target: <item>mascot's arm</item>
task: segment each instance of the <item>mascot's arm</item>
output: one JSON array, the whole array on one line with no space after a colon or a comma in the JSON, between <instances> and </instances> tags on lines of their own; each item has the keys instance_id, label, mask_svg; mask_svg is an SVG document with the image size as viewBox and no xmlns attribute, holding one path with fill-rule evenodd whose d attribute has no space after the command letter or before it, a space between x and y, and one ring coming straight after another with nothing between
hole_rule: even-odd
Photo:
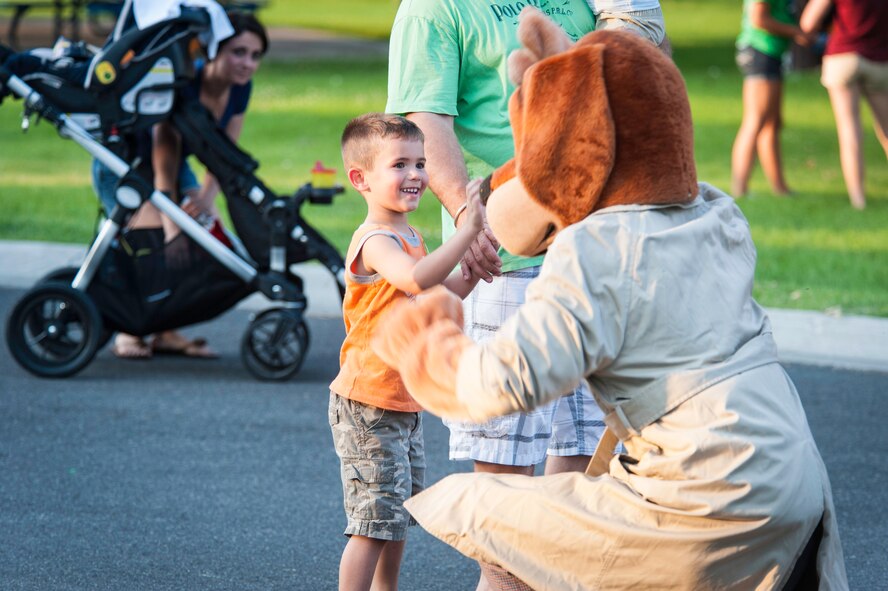
<instances>
[{"instance_id":1,"label":"mascot's arm","mask_svg":"<svg viewBox=\"0 0 888 591\"><path fill-rule=\"evenodd\" d=\"M399 371L409 392L427 410L443 417L479 422L495 416L533 408L555 399L575 388L582 378L608 363L621 348L624 321L621 303L626 301L622 283L617 273L605 273L603 277L584 266L575 253L583 251L587 264L602 254L589 252L589 247L570 243L549 252L540 276L528 289L528 301L503 327L496 337L478 346L463 334L460 300L442 288L431 290L414 304L406 303L394 309L381 324L381 331L373 343L374 349L384 361Z\"/></svg>"},{"instance_id":2,"label":"mascot's arm","mask_svg":"<svg viewBox=\"0 0 888 591\"><path fill-rule=\"evenodd\" d=\"M461 356L456 384L458 400L468 409L467 418L476 422L517 411L526 411L551 401L575 389L583 378L606 366L616 357L622 346L628 297L626 283L620 274L607 269L609 261L615 261L613 254L605 255L592 244L588 236L559 235L546 257L540 276L528 287L526 303L504 324L495 337Z\"/></svg>"},{"instance_id":3,"label":"mascot's arm","mask_svg":"<svg viewBox=\"0 0 888 591\"><path fill-rule=\"evenodd\" d=\"M465 417L468 411L457 399L455 393L456 374L459 358L464 351L474 348L474 343L462 333L462 301L442 285L423 292L414 302L406 301L392 308L379 323L380 330L372 342L373 349L385 363L399 371L407 389L418 403L434 414L448 418Z\"/></svg>"}]
</instances>

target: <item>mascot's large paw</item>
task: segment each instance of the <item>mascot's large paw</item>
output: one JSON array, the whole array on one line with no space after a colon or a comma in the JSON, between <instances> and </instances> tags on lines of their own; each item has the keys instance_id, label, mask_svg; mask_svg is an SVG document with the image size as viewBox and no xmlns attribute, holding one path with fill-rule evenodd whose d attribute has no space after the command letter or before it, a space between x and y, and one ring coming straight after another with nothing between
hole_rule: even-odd
<instances>
[{"instance_id":1,"label":"mascot's large paw","mask_svg":"<svg viewBox=\"0 0 888 591\"><path fill-rule=\"evenodd\" d=\"M399 371L408 391L419 404L436 415L448 418L465 418L467 412L456 396L456 377L460 356L466 348L473 346L473 342L463 334L462 327L463 320L461 300L445 288L440 286L422 293L414 302L405 302L392 308L379 323L379 331L372 343L373 349L386 364Z\"/></svg>"}]
</instances>

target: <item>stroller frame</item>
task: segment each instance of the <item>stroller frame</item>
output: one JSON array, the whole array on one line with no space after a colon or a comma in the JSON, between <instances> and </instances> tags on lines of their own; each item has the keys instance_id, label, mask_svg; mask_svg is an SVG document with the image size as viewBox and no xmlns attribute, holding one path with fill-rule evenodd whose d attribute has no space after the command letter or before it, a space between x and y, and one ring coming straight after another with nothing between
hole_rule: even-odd
<instances>
[{"instance_id":1,"label":"stroller frame","mask_svg":"<svg viewBox=\"0 0 888 591\"><path fill-rule=\"evenodd\" d=\"M115 193L118 205L101 224L80 268L56 270L21 298L7 321L7 342L14 357L27 370L41 377L66 377L83 369L112 335L87 292L131 216L147 201L170 219L192 240L247 288L235 293L222 304L229 307L253 291L260 291L278 306L262 312L251 323L241 342L241 356L248 369L259 379L287 379L300 369L310 340L303 317L307 304L300 278L289 273L289 264L317 258L336 278L341 297L344 293L344 262L339 252L301 217L300 210L306 201L328 205L341 186L318 188L305 183L292 198L275 195L252 173L259 165L235 145L216 125L210 114L196 100L184 101L177 96L167 118L181 133L186 145L218 180L231 208L235 199L257 210L268 227L267 250L253 248L246 260L227 247L167 196L156 190L122 158L98 140L86 128L14 73L3 67L0 59L0 89L5 87L24 101L23 129L27 129L32 114L51 122L62 137L74 141L120 178ZM138 93L171 90L171 84L148 86L138 89L134 104L141 105ZM195 35L193 28L186 33L175 31L174 43L186 43ZM295 248L303 258L291 262L287 252ZM112 42L105 54L124 55ZM86 84L95 75L91 64ZM102 121L103 132L114 126Z\"/></svg>"}]
</instances>

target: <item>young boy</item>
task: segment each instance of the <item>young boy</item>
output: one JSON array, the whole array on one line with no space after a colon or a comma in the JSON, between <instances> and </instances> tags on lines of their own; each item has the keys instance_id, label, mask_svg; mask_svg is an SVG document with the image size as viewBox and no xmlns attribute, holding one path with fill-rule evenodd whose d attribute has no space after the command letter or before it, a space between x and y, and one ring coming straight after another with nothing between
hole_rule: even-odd
<instances>
[{"instance_id":1,"label":"young boy","mask_svg":"<svg viewBox=\"0 0 888 591\"><path fill-rule=\"evenodd\" d=\"M397 372L387 366L370 350L369 343L381 314L394 304L440 283L464 298L477 283L478 278L464 279L461 273L451 273L482 228L482 209L478 195L478 181L469 185L467 207L457 214L466 218L453 237L428 256L421 235L408 224L407 214L415 210L428 183L422 133L416 125L401 116L368 113L349 122L342 136L342 153L350 184L367 200L368 216L354 234L346 256L346 292L343 308L346 333L340 356L341 371L331 385L329 415L336 451L340 458L345 509L348 521L345 534L350 537L340 561L339 589L397 589L399 569L410 519L402 503L423 489L425 464L420 406L409 396Z\"/></svg>"}]
</instances>

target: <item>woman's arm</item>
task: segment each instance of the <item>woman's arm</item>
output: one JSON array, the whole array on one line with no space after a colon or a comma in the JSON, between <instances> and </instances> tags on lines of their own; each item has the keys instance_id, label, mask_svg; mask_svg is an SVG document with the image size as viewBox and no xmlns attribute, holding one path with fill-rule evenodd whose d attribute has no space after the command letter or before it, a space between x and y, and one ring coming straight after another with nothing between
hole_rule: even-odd
<instances>
[{"instance_id":1,"label":"woman's arm","mask_svg":"<svg viewBox=\"0 0 888 591\"><path fill-rule=\"evenodd\" d=\"M800 28L806 32L817 32L822 29L824 20L827 16L832 6L832 0L810 0L803 11L800 20Z\"/></svg>"},{"instance_id":2,"label":"woman's arm","mask_svg":"<svg viewBox=\"0 0 888 591\"><path fill-rule=\"evenodd\" d=\"M207 171L200 189L194 201L199 209L204 212L218 216L218 212L215 206L215 199L219 192L220 188L218 181L212 173ZM244 114L239 114L232 117L225 129L225 134L236 144L242 132L244 120Z\"/></svg>"},{"instance_id":3,"label":"woman's arm","mask_svg":"<svg viewBox=\"0 0 888 591\"><path fill-rule=\"evenodd\" d=\"M174 202L179 202L180 198L178 194L178 177L181 155L181 137L178 131L168 122L162 122L155 125L152 130L152 163L154 175L154 189L170 195ZM179 228L165 215L160 215L161 223L164 230L165 239L169 241L179 233Z\"/></svg>"},{"instance_id":4,"label":"woman's arm","mask_svg":"<svg viewBox=\"0 0 888 591\"><path fill-rule=\"evenodd\" d=\"M795 25L780 22L772 17L769 4L766 2L756 2L751 6L750 17L750 23L755 27L771 34L792 39L796 43L803 46L811 45L813 41L813 35L808 33L803 32L801 28Z\"/></svg>"},{"instance_id":5,"label":"woman's arm","mask_svg":"<svg viewBox=\"0 0 888 591\"><path fill-rule=\"evenodd\" d=\"M152 158L155 189L170 194L174 201L178 201L178 174L181 156L181 137L179 133L170 123L165 121L155 125L152 131Z\"/></svg>"}]
</instances>

